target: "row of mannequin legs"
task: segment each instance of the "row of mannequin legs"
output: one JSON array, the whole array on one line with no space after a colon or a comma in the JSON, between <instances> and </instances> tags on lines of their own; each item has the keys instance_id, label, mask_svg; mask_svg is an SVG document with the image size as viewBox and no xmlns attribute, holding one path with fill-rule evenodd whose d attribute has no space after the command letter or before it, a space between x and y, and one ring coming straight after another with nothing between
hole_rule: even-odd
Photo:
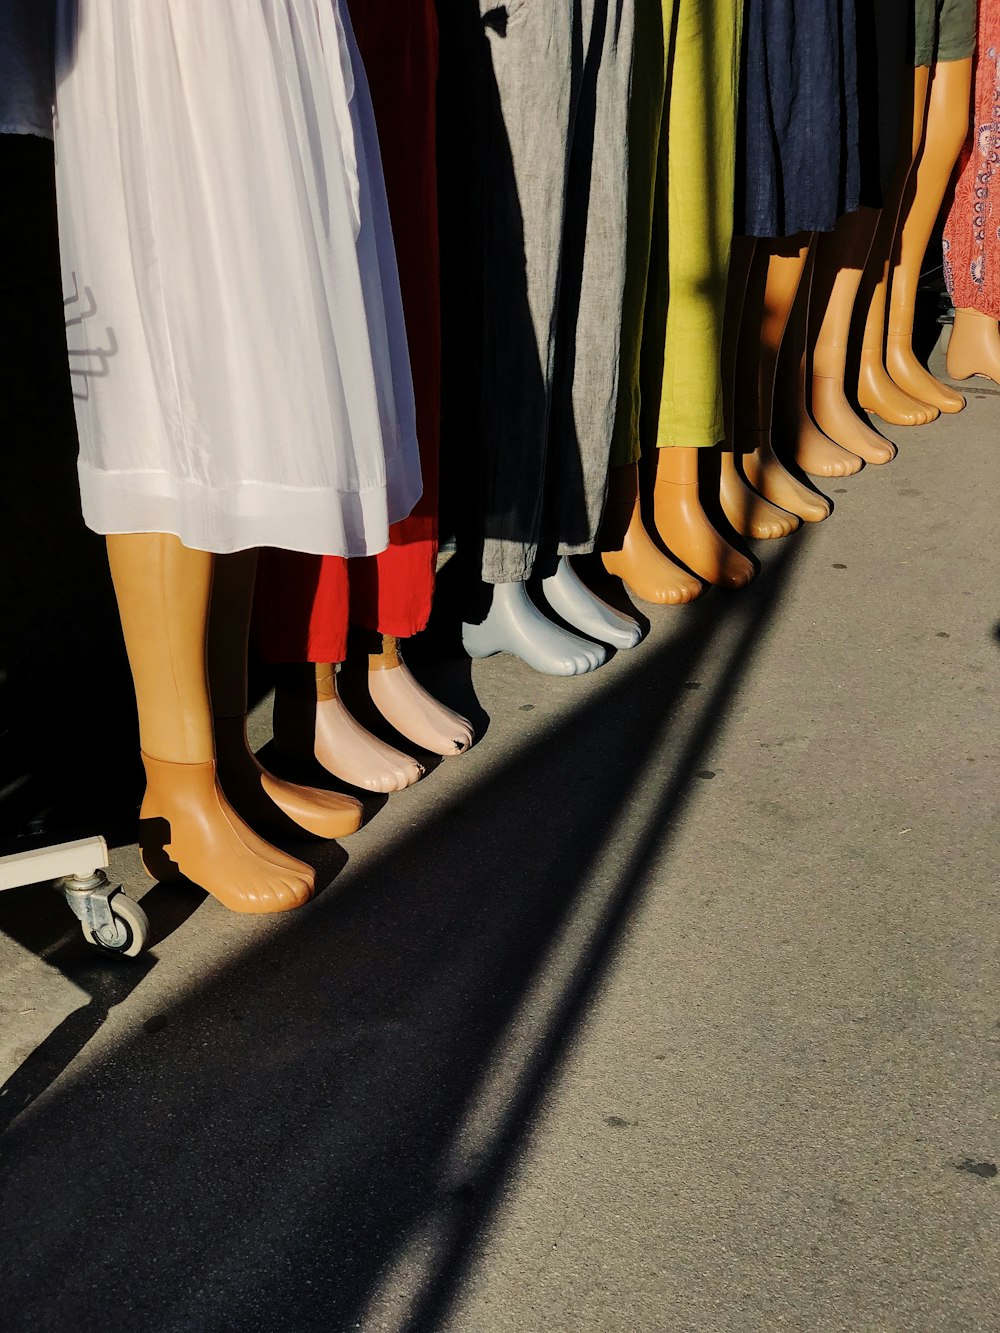
<instances>
[{"instance_id":1,"label":"row of mannequin legs","mask_svg":"<svg viewBox=\"0 0 1000 1333\"><path fill-rule=\"evenodd\" d=\"M718 506L736 538L778 538L829 515L831 505L801 476L841 477L891 459L895 450L854 411L847 385L850 331L858 309L866 310L857 395L861 406L896 424L920 424L963 407L962 397L925 372L912 353L912 326L920 264L967 129L971 61L915 71L913 137L901 161L892 196L881 213L861 209L824 237L799 236L778 242L738 240L733 247L724 348L727 441L715 450L667 446L638 465L612 468L603 530L604 566L645 602L677 605L698 597L705 583L740 589L753 579L754 562L710 520L703 503L706 485L718 486ZM313 893L313 870L263 839L268 828L338 839L360 827L363 807L354 797L286 783L261 767L247 743L247 652L256 554L219 557L186 548L171 535L141 534L109 538L109 556L135 686L148 787L142 810L142 849L147 868L160 879L183 873L236 911L271 912L297 907ZM523 583L497 584L482 623L465 625L465 645L475 657L510 650L545 672L579 675L602 664L609 648L628 649L641 638L637 624L594 596L564 556L539 577L536 601ZM275 741L292 755L317 760L327 771L363 790L399 790L422 776L420 763L365 732L341 703L333 664L309 664L282 677L275 704ZM409 672L391 639L369 657L368 692L381 715L417 745L440 754L459 753L473 742L470 725L425 693ZM996 324L960 311L948 363L956 375L1000 369ZM811 283L811 303L799 320L792 360L796 385L781 394L784 412L775 412L779 357L805 275Z\"/></svg>"},{"instance_id":2,"label":"row of mannequin legs","mask_svg":"<svg viewBox=\"0 0 1000 1333\"><path fill-rule=\"evenodd\" d=\"M892 460L897 448L868 424L858 406L895 425L921 425L964 407L963 396L931 375L913 353L913 328L921 266L959 153L968 133L972 60L962 60L914 70L912 119L908 117L894 180L881 210L862 208L843 218L832 233L770 241L735 238L730 265L723 355L727 440L715 450L673 447L657 449L654 464L612 468L602 538L604 566L644 602L673 605L689 602L709 584L738 589L753 580L754 563L706 514L706 488L717 488L718 507L736 538L775 539L830 515L832 504L805 479L845 477ZM553 625L532 602L524 584L500 584L485 622L465 625L466 646L477 656L505 649L554 674L578 674L604 662L605 650ZM959 309L949 349L948 372L955 378L1000 371L1000 340L995 319ZM551 606L569 627L616 647L629 647L630 627L608 626L603 602L588 613L582 590L569 605ZM853 332L860 335L860 354L851 362Z\"/></svg>"}]
</instances>

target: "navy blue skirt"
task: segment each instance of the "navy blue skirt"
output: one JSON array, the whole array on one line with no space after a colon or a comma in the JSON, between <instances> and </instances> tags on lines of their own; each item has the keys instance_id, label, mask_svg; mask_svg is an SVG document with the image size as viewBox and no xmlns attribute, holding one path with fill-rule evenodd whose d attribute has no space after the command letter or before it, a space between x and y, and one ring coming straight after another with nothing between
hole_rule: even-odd
<instances>
[{"instance_id":1,"label":"navy blue skirt","mask_svg":"<svg viewBox=\"0 0 1000 1333\"><path fill-rule=\"evenodd\" d=\"M832 229L841 215L858 208L861 184L859 142L858 59L855 0L746 0L741 103L737 143L736 232L743 235L771 238Z\"/></svg>"}]
</instances>

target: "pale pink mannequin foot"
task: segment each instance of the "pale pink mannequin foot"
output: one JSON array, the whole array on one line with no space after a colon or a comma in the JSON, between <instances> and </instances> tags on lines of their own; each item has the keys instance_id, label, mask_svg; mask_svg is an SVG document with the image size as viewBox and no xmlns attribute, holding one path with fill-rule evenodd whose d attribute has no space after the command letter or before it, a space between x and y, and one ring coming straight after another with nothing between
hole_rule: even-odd
<instances>
[{"instance_id":1,"label":"pale pink mannequin foot","mask_svg":"<svg viewBox=\"0 0 1000 1333\"><path fill-rule=\"evenodd\" d=\"M976 376L986 378L1000 385L1000 326L995 318L970 308L956 309L952 331L947 351L947 371L952 379L963 380Z\"/></svg>"},{"instance_id":2,"label":"pale pink mannequin foot","mask_svg":"<svg viewBox=\"0 0 1000 1333\"><path fill-rule=\"evenodd\" d=\"M858 399L860 406L890 424L912 426L927 424L941 415L938 408L911 395L895 384L886 371L879 353L866 351L862 353L859 372Z\"/></svg>"},{"instance_id":3,"label":"pale pink mannequin foot","mask_svg":"<svg viewBox=\"0 0 1000 1333\"><path fill-rule=\"evenodd\" d=\"M740 536L755 539L777 539L787 536L802 525L798 517L772 504L747 486L736 465L732 451L723 449L721 453L720 482L720 504L727 520Z\"/></svg>"},{"instance_id":4,"label":"pale pink mannequin foot","mask_svg":"<svg viewBox=\"0 0 1000 1333\"><path fill-rule=\"evenodd\" d=\"M369 655L368 686L371 698L378 711L395 730L419 747L444 757L454 756L468 750L474 742L475 736L471 723L435 699L413 676L399 653L398 640L387 635L383 642L383 653Z\"/></svg>"},{"instance_id":5,"label":"pale pink mannequin foot","mask_svg":"<svg viewBox=\"0 0 1000 1333\"><path fill-rule=\"evenodd\" d=\"M898 452L894 444L885 439L859 418L852 408L845 394L843 378L814 374L812 380L812 410L818 428L845 451L868 464L879 465L892 461Z\"/></svg>"},{"instance_id":6,"label":"pale pink mannequin foot","mask_svg":"<svg viewBox=\"0 0 1000 1333\"><path fill-rule=\"evenodd\" d=\"M923 400L938 408L941 413L955 414L967 405L963 395L943 384L919 363L913 351L910 335L889 333L886 340L886 370L893 382L907 393Z\"/></svg>"},{"instance_id":7,"label":"pale pink mannequin foot","mask_svg":"<svg viewBox=\"0 0 1000 1333\"><path fill-rule=\"evenodd\" d=\"M362 790L388 793L402 790L418 781L426 771L417 761L372 735L348 711L337 691L335 673L327 667L327 674L317 673L315 698L309 698L292 690L276 689L274 712L274 740L278 751L299 760L313 758L330 774Z\"/></svg>"},{"instance_id":8,"label":"pale pink mannequin foot","mask_svg":"<svg viewBox=\"0 0 1000 1333\"><path fill-rule=\"evenodd\" d=\"M247 741L245 717L216 719L215 728L219 779L229 801L244 820L254 827L281 827L289 822L322 839L343 839L358 830L363 820L363 806L354 797L304 786L285 781L268 772L255 757Z\"/></svg>"},{"instance_id":9,"label":"pale pink mannequin foot","mask_svg":"<svg viewBox=\"0 0 1000 1333\"><path fill-rule=\"evenodd\" d=\"M744 475L752 488L776 505L798 516L804 522L818 522L828 518L833 508L827 499L813 491L788 472L773 450L768 431L749 430L741 433L739 442L741 463Z\"/></svg>"}]
</instances>

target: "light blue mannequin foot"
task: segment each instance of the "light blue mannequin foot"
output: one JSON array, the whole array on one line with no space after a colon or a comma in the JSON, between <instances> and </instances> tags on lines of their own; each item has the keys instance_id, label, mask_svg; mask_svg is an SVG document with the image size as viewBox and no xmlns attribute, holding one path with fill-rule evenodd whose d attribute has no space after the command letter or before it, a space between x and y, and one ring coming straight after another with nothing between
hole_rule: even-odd
<instances>
[{"instance_id":1,"label":"light blue mannequin foot","mask_svg":"<svg viewBox=\"0 0 1000 1333\"><path fill-rule=\"evenodd\" d=\"M620 650L627 650L636 646L643 637L639 624L630 617L621 613L595 595L580 579L569 558L564 556L560 558L556 571L542 581L543 594L550 609L580 632Z\"/></svg>"},{"instance_id":2,"label":"light blue mannequin foot","mask_svg":"<svg viewBox=\"0 0 1000 1333\"><path fill-rule=\"evenodd\" d=\"M471 657L481 658L504 652L517 656L534 669L544 674L567 676L586 674L603 664L606 659L606 648L558 627L531 602L524 582L494 585L489 613L481 624L462 623L463 645Z\"/></svg>"}]
</instances>

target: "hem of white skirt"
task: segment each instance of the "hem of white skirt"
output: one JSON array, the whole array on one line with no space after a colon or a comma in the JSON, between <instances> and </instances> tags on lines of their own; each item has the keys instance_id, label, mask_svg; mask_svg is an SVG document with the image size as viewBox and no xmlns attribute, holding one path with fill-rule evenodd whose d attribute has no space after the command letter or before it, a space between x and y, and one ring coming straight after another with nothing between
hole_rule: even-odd
<instances>
[{"instance_id":1,"label":"hem of white skirt","mask_svg":"<svg viewBox=\"0 0 1000 1333\"><path fill-rule=\"evenodd\" d=\"M301 488L248 481L220 489L160 472L111 472L97 469L80 460L78 466L84 522L100 535L163 533L173 535L189 548L222 555L263 546L309 554L354 557L378 554L388 546L388 526L408 516L421 496L420 478L403 485L381 485L358 491L343 492L332 488Z\"/></svg>"}]
</instances>

